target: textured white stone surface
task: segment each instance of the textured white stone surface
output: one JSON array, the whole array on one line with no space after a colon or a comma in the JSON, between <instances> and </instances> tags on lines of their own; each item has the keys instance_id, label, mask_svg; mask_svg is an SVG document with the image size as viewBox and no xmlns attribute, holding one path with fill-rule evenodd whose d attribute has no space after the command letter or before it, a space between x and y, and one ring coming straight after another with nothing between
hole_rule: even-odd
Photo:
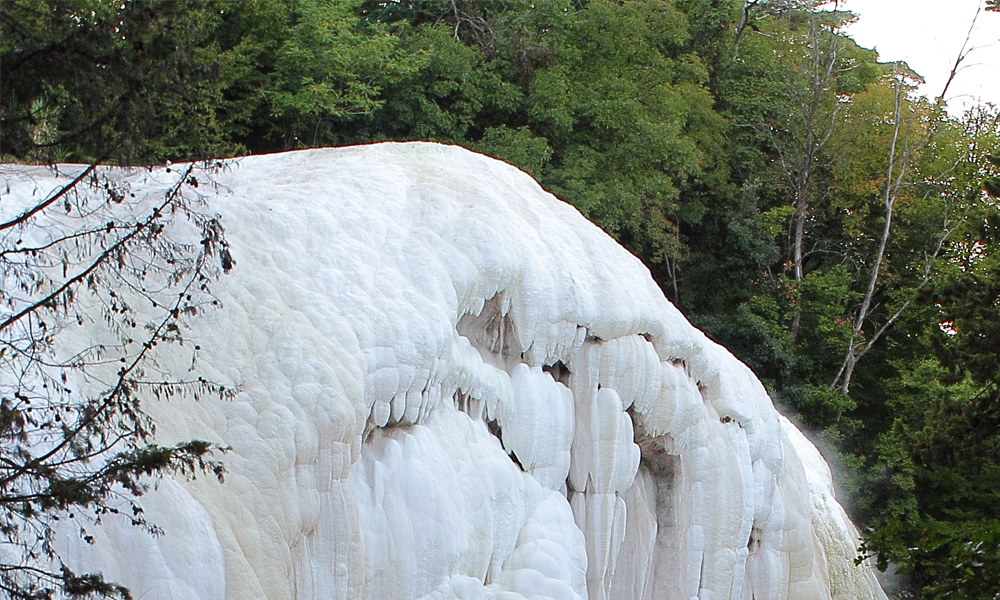
<instances>
[{"instance_id":1,"label":"textured white stone surface","mask_svg":"<svg viewBox=\"0 0 1000 600\"><path fill-rule=\"evenodd\" d=\"M235 401L181 399L145 405L158 422L162 442L200 438L230 446L224 486L205 476L192 482L165 481L141 502L166 534L156 539L109 519L92 547L65 531L60 543L71 563L103 572L131 587L137 599L504 599L853 600L885 598L868 567L853 566L857 533L833 495L830 471L816 450L776 409L750 370L691 326L661 293L641 263L591 223L512 166L454 147L423 143L392 144L246 157L212 177L219 187L208 194L209 207L223 216L236 266L215 288L225 307L198 319L192 336L202 347L198 371L209 379L242 388ZM64 182L42 168L4 167L4 215ZM153 199L177 176L156 168L119 175ZM190 367L190 351L174 347L160 358L166 372L183 373Z\"/></svg>"}]
</instances>

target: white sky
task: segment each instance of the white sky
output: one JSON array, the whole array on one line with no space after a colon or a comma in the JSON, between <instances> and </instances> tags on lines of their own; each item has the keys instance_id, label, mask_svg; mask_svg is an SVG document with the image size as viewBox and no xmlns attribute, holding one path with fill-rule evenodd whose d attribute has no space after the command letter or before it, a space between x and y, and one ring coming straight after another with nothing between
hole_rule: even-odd
<instances>
[{"instance_id":1,"label":"white sky","mask_svg":"<svg viewBox=\"0 0 1000 600\"><path fill-rule=\"evenodd\" d=\"M840 7L860 15L858 22L847 31L861 46L878 50L881 61L904 60L927 81L920 92L933 98L940 94L964 41L982 0L840 0ZM979 12L970 45L976 48L967 58L948 91L949 112L956 114L971 103L988 102L1000 105L1000 12Z\"/></svg>"}]
</instances>

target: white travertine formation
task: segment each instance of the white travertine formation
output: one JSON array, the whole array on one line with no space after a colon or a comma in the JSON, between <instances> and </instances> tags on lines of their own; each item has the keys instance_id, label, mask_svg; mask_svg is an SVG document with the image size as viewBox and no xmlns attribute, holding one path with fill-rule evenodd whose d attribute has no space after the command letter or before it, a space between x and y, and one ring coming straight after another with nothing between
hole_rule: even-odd
<instances>
[{"instance_id":1,"label":"white travertine formation","mask_svg":"<svg viewBox=\"0 0 1000 600\"><path fill-rule=\"evenodd\" d=\"M641 263L571 207L548 194L516 168L459 148L426 143L390 144L247 157L216 175L209 207L222 215L237 267L214 288L225 306L195 322L202 375L242 389L235 401L181 399L148 405L164 442L198 438L229 446L227 480L165 481L142 502L165 535L156 539L110 520L91 547L67 531L59 544L74 565L103 571L144 599L499 599L856 600L885 598L868 566L854 566L857 533L833 495L829 468L812 445L776 412L763 387L747 367L691 326L665 298ZM43 196L65 180L39 167L4 167L3 216ZM122 172L134 189L159 198L177 176L161 170ZM186 373L191 356L176 348L161 356L167 372Z\"/></svg>"}]
</instances>

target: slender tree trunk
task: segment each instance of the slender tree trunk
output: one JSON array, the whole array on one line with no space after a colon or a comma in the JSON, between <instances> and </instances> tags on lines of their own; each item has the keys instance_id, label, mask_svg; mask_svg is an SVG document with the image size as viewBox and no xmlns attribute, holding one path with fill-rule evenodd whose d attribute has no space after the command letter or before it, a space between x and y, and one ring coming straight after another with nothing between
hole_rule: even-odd
<instances>
[{"instance_id":1,"label":"slender tree trunk","mask_svg":"<svg viewBox=\"0 0 1000 600\"><path fill-rule=\"evenodd\" d=\"M732 61L736 61L740 47L742 43L745 32L748 27L753 28L751 24L751 11L759 4L760 0L752 0L744 3L741 13L740 21L737 27L734 42L734 51Z\"/></svg>"},{"instance_id":2,"label":"slender tree trunk","mask_svg":"<svg viewBox=\"0 0 1000 600\"><path fill-rule=\"evenodd\" d=\"M795 218L793 240L793 274L795 278L797 291L794 314L790 334L790 344L795 345L801 321L802 304L801 299L801 284L804 277L804 236L809 207L809 185L811 177L811 164L814 156L812 150L814 146L813 137L810 132L807 138L804 164L800 170L800 176L794 194Z\"/></svg>"},{"instance_id":3,"label":"slender tree trunk","mask_svg":"<svg viewBox=\"0 0 1000 600\"><path fill-rule=\"evenodd\" d=\"M809 197L814 161L831 137L840 107L839 103L835 104L829 116L829 122L823 125L823 131L818 132L821 106L834 76L839 46L839 38L835 33L828 48L823 49L821 29L816 22L811 23L812 51L809 87L800 104L805 136L798 154L798 164L793 164L794 174L789 172L786 165L786 177L791 185L795 215L793 235L793 273L796 283L796 300L790 332L790 345L796 344L800 328L802 313L801 285L804 278L805 242L805 230L809 213Z\"/></svg>"},{"instance_id":4,"label":"slender tree trunk","mask_svg":"<svg viewBox=\"0 0 1000 600\"><path fill-rule=\"evenodd\" d=\"M795 209L793 271L796 283L796 296L794 314L790 332L790 344L795 344L800 326L802 309L801 294L801 284L804 274L803 264L804 256L803 249L805 225L808 209L808 198L806 189L798 189L795 194L796 198L794 204Z\"/></svg>"},{"instance_id":5,"label":"slender tree trunk","mask_svg":"<svg viewBox=\"0 0 1000 600\"><path fill-rule=\"evenodd\" d=\"M867 348L867 344L856 344L857 340L863 335L864 324L870 310L891 228L893 210L898 189L906 170L909 153L905 153L897 175L896 171L897 147L900 131L903 90L902 83L897 80L895 94L893 120L893 134L890 150L883 199L885 211L885 221L877 252L863 299L855 321L847 353L832 387L836 387L842 394L848 394L853 371L858 360Z\"/></svg>"},{"instance_id":6,"label":"slender tree trunk","mask_svg":"<svg viewBox=\"0 0 1000 600\"><path fill-rule=\"evenodd\" d=\"M854 341L863 335L862 328L870 310L872 301L891 228L891 223L895 198L895 192L891 198L887 198L885 202L886 215L884 227L872 272L869 281L852 335L847 355L841 370L842 374L841 384L838 389L842 394L848 394L851 380L855 366L860 358L871 346L877 338L873 336L869 343L856 345ZM892 168L892 161L890 161L890 175ZM901 169L900 179L905 167Z\"/></svg>"},{"instance_id":7,"label":"slender tree trunk","mask_svg":"<svg viewBox=\"0 0 1000 600\"><path fill-rule=\"evenodd\" d=\"M870 311L891 227L894 205L910 160L917 150L928 145L934 138L937 126L933 122L921 140L911 145L904 142L902 152L898 151L899 136L902 124L901 111L904 91L902 81L897 79L895 92L893 134L889 157L883 201L885 209L885 223L873 266L862 302L858 312L846 354L839 370L830 387L832 389L848 395L854 370L859 360L884 334L898 319L910 304L912 300L907 300L876 332L865 340L863 328ZM964 42L943 89L936 102L937 108L941 110L948 90L963 61L974 48L969 48L970 37L980 14L980 7L973 19ZM946 241L954 230L946 219L934 253L927 259L922 280L915 291L919 292L930 280L933 263L937 260ZM893 75L897 74L900 63L895 63ZM912 124L912 117L908 127Z\"/></svg>"},{"instance_id":8,"label":"slender tree trunk","mask_svg":"<svg viewBox=\"0 0 1000 600\"><path fill-rule=\"evenodd\" d=\"M672 300L674 305L679 308L680 306L680 302L677 278L677 271L676 258L667 257L665 260L668 274L670 276L673 290L673 296Z\"/></svg>"}]
</instances>

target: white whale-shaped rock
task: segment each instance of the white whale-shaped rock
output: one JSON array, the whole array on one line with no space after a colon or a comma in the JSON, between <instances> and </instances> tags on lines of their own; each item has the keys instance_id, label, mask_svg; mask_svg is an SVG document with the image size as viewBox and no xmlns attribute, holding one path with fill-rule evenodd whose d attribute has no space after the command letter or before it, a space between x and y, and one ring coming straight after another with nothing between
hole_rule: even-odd
<instances>
[{"instance_id":1,"label":"white whale-shaped rock","mask_svg":"<svg viewBox=\"0 0 1000 600\"><path fill-rule=\"evenodd\" d=\"M65 530L58 541L64 557L79 569L101 570L143 599L502 599L853 600L885 598L868 565L854 566L858 534L833 496L830 471L816 449L776 409L750 369L690 325L662 294L643 265L593 224L514 167L460 148L427 143L390 143L242 158L204 178L216 181L208 209L222 215L236 267L214 286L224 308L199 318L191 335L201 345L200 374L241 390L236 399L147 403L163 442L201 438L230 447L225 485L208 478L164 481L141 502L165 535L156 538L109 519L89 546ZM42 168L6 166L2 174L15 206L67 182ZM160 198L177 177L177 168L112 172L136 189ZM159 359L166 371L187 372L190 356Z\"/></svg>"}]
</instances>

